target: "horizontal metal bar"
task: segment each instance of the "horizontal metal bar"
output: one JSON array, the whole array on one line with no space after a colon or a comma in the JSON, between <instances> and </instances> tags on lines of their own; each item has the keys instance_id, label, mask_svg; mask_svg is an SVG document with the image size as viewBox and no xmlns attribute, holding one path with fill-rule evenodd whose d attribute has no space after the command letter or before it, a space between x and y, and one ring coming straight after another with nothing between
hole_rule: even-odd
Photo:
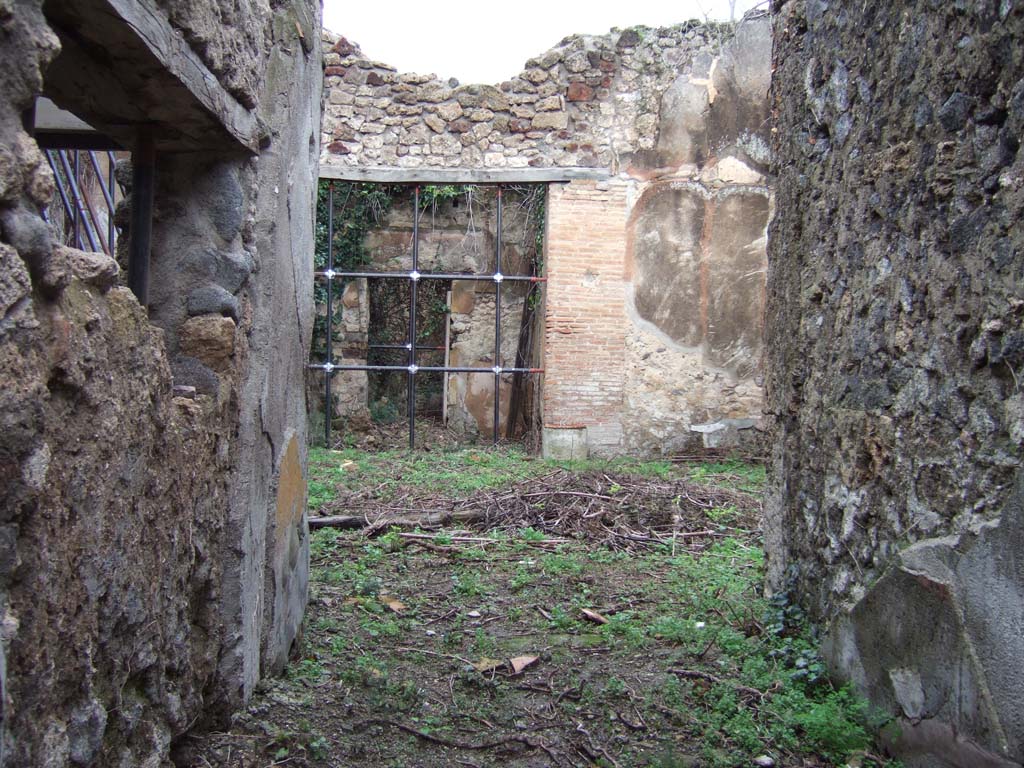
<instances>
[{"instance_id":1,"label":"horizontal metal bar","mask_svg":"<svg viewBox=\"0 0 1024 768\"><path fill-rule=\"evenodd\" d=\"M399 344L368 344L367 349L384 349L407 350L409 349L409 345L405 343ZM435 351L444 350L445 346L439 346L417 345L416 350L433 350Z\"/></svg>"},{"instance_id":2,"label":"horizontal metal bar","mask_svg":"<svg viewBox=\"0 0 1024 768\"><path fill-rule=\"evenodd\" d=\"M547 282L547 278L543 277L522 275L506 275L501 273L491 274L435 273L401 272L346 272L330 270L313 272L315 277L328 279L381 278L419 280L431 279L494 282L516 281L534 283L542 283Z\"/></svg>"},{"instance_id":3,"label":"horizontal metal bar","mask_svg":"<svg viewBox=\"0 0 1024 768\"><path fill-rule=\"evenodd\" d=\"M102 151L120 151L124 149L119 143L102 134L96 133L72 132L61 132L40 130L33 135L41 149L93 150Z\"/></svg>"},{"instance_id":4,"label":"horizontal metal bar","mask_svg":"<svg viewBox=\"0 0 1024 768\"><path fill-rule=\"evenodd\" d=\"M328 364L309 364L308 368L325 370L329 372L334 371L398 371L408 373L431 373L435 372L458 373L484 373L493 375L498 374L524 373L531 374L544 372L543 368L499 368L431 366L387 365L341 365L326 363Z\"/></svg>"},{"instance_id":5,"label":"horizontal metal bar","mask_svg":"<svg viewBox=\"0 0 1024 768\"><path fill-rule=\"evenodd\" d=\"M385 167L372 168L340 166L320 164L320 179L387 183L468 184L479 185L502 184L559 183L578 179L585 180L608 180L611 175L607 168L563 167L508 169L408 169Z\"/></svg>"}]
</instances>

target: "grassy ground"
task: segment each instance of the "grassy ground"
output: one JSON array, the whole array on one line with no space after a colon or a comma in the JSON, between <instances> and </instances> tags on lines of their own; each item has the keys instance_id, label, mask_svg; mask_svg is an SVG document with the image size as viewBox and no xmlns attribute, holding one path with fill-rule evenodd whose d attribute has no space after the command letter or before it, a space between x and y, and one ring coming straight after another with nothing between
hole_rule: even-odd
<instances>
[{"instance_id":1,"label":"grassy ground","mask_svg":"<svg viewBox=\"0 0 1024 768\"><path fill-rule=\"evenodd\" d=\"M762 467L734 462L710 464L622 461L557 466L516 452L466 450L417 454L314 451L311 457L311 507L333 513L373 502L376 510L481 509L489 515L457 529L377 528L374 536L328 528L313 533L311 602L302 654L281 680L269 681L228 732L208 734L186 744L178 763L199 766L651 766L882 766L870 752L870 716L864 705L825 678L812 633L798 610L781 598L769 602L760 595L764 560L757 529Z\"/></svg>"}]
</instances>

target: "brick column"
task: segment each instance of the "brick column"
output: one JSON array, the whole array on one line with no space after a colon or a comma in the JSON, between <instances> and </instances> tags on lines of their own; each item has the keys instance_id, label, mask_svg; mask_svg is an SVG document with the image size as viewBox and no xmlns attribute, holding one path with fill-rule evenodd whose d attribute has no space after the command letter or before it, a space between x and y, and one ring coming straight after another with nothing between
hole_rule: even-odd
<instances>
[{"instance_id":1,"label":"brick column","mask_svg":"<svg viewBox=\"0 0 1024 768\"><path fill-rule=\"evenodd\" d=\"M547 269L544 396L545 455L557 456L581 456L581 442L592 455L617 454L621 445L626 331L628 323L625 310L626 188L619 182L578 181L549 187L545 264Z\"/></svg>"}]
</instances>

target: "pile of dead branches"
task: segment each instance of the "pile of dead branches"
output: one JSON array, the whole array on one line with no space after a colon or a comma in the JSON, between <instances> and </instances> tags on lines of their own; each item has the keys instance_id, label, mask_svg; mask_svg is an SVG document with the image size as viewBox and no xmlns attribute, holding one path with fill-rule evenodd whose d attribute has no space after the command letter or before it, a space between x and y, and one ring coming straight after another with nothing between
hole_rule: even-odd
<instances>
[{"instance_id":1,"label":"pile of dead branches","mask_svg":"<svg viewBox=\"0 0 1024 768\"><path fill-rule=\"evenodd\" d=\"M560 469L543 476L527 479L501 489L478 491L464 498L452 498L441 494L411 493L383 501L367 490L340 496L310 519L310 527L364 528L370 535L397 528L429 530L458 526L480 532L498 530L513 533L529 528L553 537L580 539L618 549L634 549L686 541L686 549L701 548L717 537L753 533L759 526L761 503L756 497L740 491L682 480L662 480L627 474L610 475L602 472L575 473Z\"/></svg>"}]
</instances>

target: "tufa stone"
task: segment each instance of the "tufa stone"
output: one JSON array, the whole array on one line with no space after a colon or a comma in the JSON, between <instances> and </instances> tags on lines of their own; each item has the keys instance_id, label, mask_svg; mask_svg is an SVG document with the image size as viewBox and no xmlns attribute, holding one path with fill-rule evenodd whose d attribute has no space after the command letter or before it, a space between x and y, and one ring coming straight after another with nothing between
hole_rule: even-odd
<instances>
[{"instance_id":1,"label":"tufa stone","mask_svg":"<svg viewBox=\"0 0 1024 768\"><path fill-rule=\"evenodd\" d=\"M75 277L105 292L115 285L120 272L120 268L116 260L101 252L87 252L63 246L57 246L57 250Z\"/></svg>"},{"instance_id":2,"label":"tufa stone","mask_svg":"<svg viewBox=\"0 0 1024 768\"><path fill-rule=\"evenodd\" d=\"M0 203L12 203L16 198L20 181L20 176L17 162L13 154L6 146L0 145Z\"/></svg>"},{"instance_id":3,"label":"tufa stone","mask_svg":"<svg viewBox=\"0 0 1024 768\"><path fill-rule=\"evenodd\" d=\"M571 73L580 73L586 71L590 66L588 58L585 52L581 51L577 51L569 56L564 60L564 67Z\"/></svg>"},{"instance_id":4,"label":"tufa stone","mask_svg":"<svg viewBox=\"0 0 1024 768\"><path fill-rule=\"evenodd\" d=\"M549 129L565 129L568 124L568 115L564 112L545 112L536 115L532 121L532 128L540 130Z\"/></svg>"},{"instance_id":5,"label":"tufa stone","mask_svg":"<svg viewBox=\"0 0 1024 768\"><path fill-rule=\"evenodd\" d=\"M179 345L182 353L194 357L215 371L223 373L229 371L235 350L235 322L231 318L211 315L189 318L179 329Z\"/></svg>"},{"instance_id":6,"label":"tufa stone","mask_svg":"<svg viewBox=\"0 0 1024 768\"><path fill-rule=\"evenodd\" d=\"M552 95L536 102L535 107L537 111L554 111L562 108L562 103L560 97L556 95Z\"/></svg>"},{"instance_id":7,"label":"tufa stone","mask_svg":"<svg viewBox=\"0 0 1024 768\"><path fill-rule=\"evenodd\" d=\"M455 120L463 115L463 107L457 102L451 102L447 103L441 104L436 109L438 116L444 120L449 121Z\"/></svg>"},{"instance_id":8,"label":"tufa stone","mask_svg":"<svg viewBox=\"0 0 1024 768\"><path fill-rule=\"evenodd\" d=\"M445 130L446 124L444 121L435 115L428 115L424 118L424 122L429 128L437 133L441 133Z\"/></svg>"}]
</instances>

